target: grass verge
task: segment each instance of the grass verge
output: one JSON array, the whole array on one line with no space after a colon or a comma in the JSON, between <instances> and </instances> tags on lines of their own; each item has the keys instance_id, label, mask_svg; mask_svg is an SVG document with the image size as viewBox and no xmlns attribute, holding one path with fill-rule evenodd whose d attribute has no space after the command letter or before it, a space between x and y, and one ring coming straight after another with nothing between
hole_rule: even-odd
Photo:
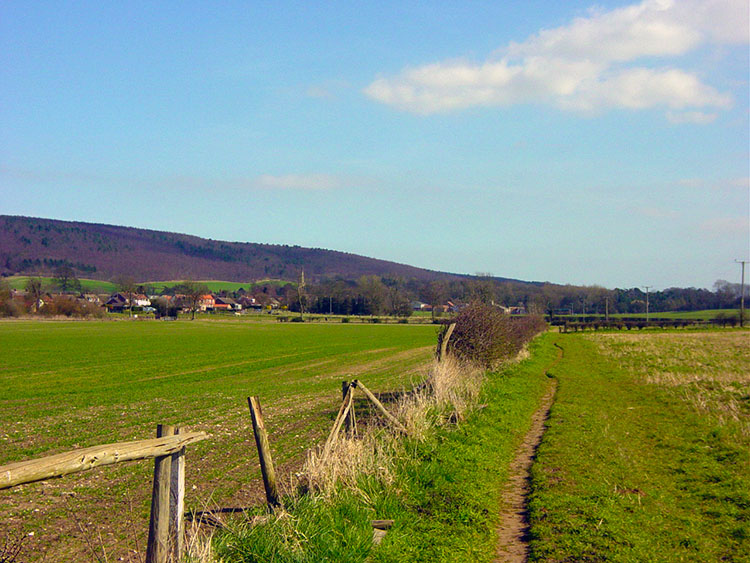
<instances>
[{"instance_id":1,"label":"grass verge","mask_svg":"<svg viewBox=\"0 0 750 563\"><path fill-rule=\"evenodd\" d=\"M441 427L422 433L420 438L385 442L384 447L392 449L392 467L359 475L356 486L339 485L331 494L312 494L287 499L286 510L266 518L260 510L215 537L216 557L226 561L273 561L277 562L358 561L390 562L407 561L491 561L495 555L500 498L516 448L528 429L531 417L549 384L543 369L552 362L557 352L552 345L553 335L546 334L530 344L531 358L488 375L478 400L487 406L469 412L457 426ZM396 522L379 546L372 547L372 519L392 519Z\"/></svg>"},{"instance_id":2,"label":"grass verge","mask_svg":"<svg viewBox=\"0 0 750 563\"><path fill-rule=\"evenodd\" d=\"M565 351L565 357L553 370L559 381L556 400L532 472L532 493L530 501L531 561L746 561L750 550L749 536L750 502L747 485L747 470L750 457L747 442L741 440L740 420L710 416L691 399L695 371L718 376L729 371L714 343L705 350L704 362L699 362L691 352L681 361L672 338L646 333L635 346L630 335L560 335L556 338ZM733 360L747 374L747 352ZM687 377L687 386L677 389L674 378ZM672 374L666 381L658 376L659 370ZM743 400L748 400L746 379ZM726 331L727 339L735 333Z\"/></svg>"}]
</instances>

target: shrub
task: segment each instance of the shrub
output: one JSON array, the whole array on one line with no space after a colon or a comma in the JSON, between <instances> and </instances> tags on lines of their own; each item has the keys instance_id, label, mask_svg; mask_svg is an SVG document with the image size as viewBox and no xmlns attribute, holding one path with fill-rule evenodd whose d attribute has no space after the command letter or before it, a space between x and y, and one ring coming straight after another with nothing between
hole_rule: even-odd
<instances>
[{"instance_id":1,"label":"shrub","mask_svg":"<svg viewBox=\"0 0 750 563\"><path fill-rule=\"evenodd\" d=\"M343 317L341 320L341 323L349 323L350 321L351 320L347 317Z\"/></svg>"},{"instance_id":2,"label":"shrub","mask_svg":"<svg viewBox=\"0 0 750 563\"><path fill-rule=\"evenodd\" d=\"M95 317L99 318L104 316L104 310L95 304L80 300L68 295L56 295L39 310L39 314L46 316L58 316L77 317L81 318L86 317Z\"/></svg>"},{"instance_id":3,"label":"shrub","mask_svg":"<svg viewBox=\"0 0 750 563\"><path fill-rule=\"evenodd\" d=\"M448 351L461 360L476 364L488 369L495 367L501 362L516 355L532 337L546 328L546 324L541 316L534 315L519 317L511 317L495 307L479 303L473 303L459 312L455 319L456 325L448 345Z\"/></svg>"}]
</instances>

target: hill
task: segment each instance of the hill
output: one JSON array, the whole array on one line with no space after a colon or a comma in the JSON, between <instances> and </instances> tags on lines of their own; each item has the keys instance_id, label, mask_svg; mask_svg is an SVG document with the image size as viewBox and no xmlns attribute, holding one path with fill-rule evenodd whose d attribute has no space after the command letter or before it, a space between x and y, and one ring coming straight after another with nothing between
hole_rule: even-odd
<instances>
[{"instance_id":1,"label":"hill","mask_svg":"<svg viewBox=\"0 0 750 563\"><path fill-rule=\"evenodd\" d=\"M363 275L392 275L423 280L460 278L465 276L434 271L338 251L296 246L219 241L183 234L110 225L15 216L0 215L0 275L50 275L61 265L70 265L79 276L99 280L109 280L119 275L128 275L140 281L187 279L209 279L241 282L271 278L296 281L302 268L312 281L340 276L346 279L356 279Z\"/></svg>"}]
</instances>

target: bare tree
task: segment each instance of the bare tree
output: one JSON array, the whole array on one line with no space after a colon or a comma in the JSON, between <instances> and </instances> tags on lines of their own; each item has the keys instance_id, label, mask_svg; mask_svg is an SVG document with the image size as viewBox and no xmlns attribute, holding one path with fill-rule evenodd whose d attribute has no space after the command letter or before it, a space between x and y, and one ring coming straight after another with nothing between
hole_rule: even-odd
<instances>
[{"instance_id":1,"label":"bare tree","mask_svg":"<svg viewBox=\"0 0 750 563\"><path fill-rule=\"evenodd\" d=\"M32 300L35 313L38 313L40 305L41 297L43 289L42 288L42 281L38 278L30 278L25 285L25 289Z\"/></svg>"},{"instance_id":2,"label":"bare tree","mask_svg":"<svg viewBox=\"0 0 750 563\"><path fill-rule=\"evenodd\" d=\"M118 289L118 291L126 296L128 301L130 318L133 314L133 297L136 291L136 281L131 277L126 275L122 275L115 278L114 282Z\"/></svg>"},{"instance_id":3,"label":"bare tree","mask_svg":"<svg viewBox=\"0 0 750 563\"><path fill-rule=\"evenodd\" d=\"M305 278L304 273L304 269L301 270L300 279L297 288L297 294L300 310L300 317L302 318L304 314L305 306L307 301L306 288Z\"/></svg>"},{"instance_id":4,"label":"bare tree","mask_svg":"<svg viewBox=\"0 0 750 563\"><path fill-rule=\"evenodd\" d=\"M80 283L73 270L69 265L65 264L57 267L55 271L55 275L54 280L64 294L71 290L80 290L81 286Z\"/></svg>"},{"instance_id":5,"label":"bare tree","mask_svg":"<svg viewBox=\"0 0 750 563\"><path fill-rule=\"evenodd\" d=\"M187 298L191 308L191 320L195 320L195 314L202 296L208 294L209 290L206 284L201 283L190 280L186 280L179 287Z\"/></svg>"}]
</instances>

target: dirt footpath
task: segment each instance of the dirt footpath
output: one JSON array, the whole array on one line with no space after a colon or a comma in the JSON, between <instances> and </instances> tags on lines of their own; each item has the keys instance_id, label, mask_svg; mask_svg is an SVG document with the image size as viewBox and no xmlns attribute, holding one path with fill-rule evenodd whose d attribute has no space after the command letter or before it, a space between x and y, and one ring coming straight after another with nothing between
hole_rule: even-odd
<instances>
[{"instance_id":1,"label":"dirt footpath","mask_svg":"<svg viewBox=\"0 0 750 563\"><path fill-rule=\"evenodd\" d=\"M498 546L495 563L517 563L526 562L528 555L528 522L526 501L530 490L530 469L544 432L544 428L557 388L557 379L551 379L549 388L543 398L539 407L532 417L532 424L519 447L509 469L509 478L507 487L504 493L501 511L501 523L498 529ZM564 356L560 347L557 359L547 369L551 368Z\"/></svg>"}]
</instances>

